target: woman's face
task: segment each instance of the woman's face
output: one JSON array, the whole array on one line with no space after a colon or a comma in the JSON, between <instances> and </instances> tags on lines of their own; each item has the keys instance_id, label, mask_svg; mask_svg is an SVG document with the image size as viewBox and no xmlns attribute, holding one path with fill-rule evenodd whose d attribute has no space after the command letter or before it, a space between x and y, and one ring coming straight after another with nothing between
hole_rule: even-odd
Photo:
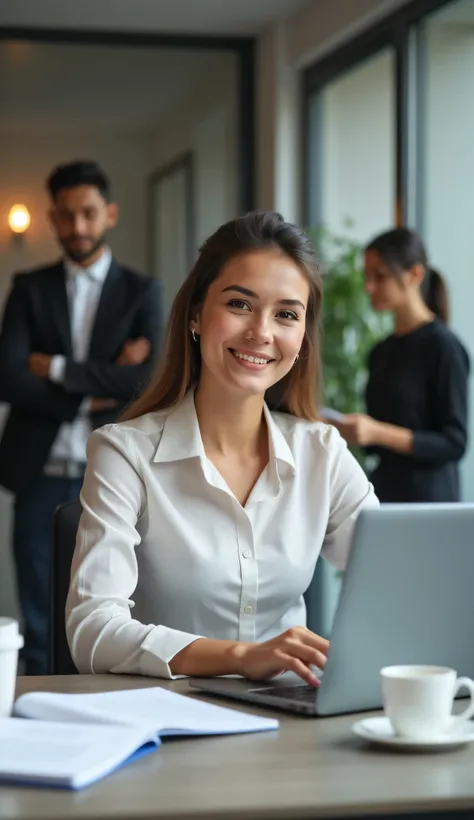
<instances>
[{"instance_id":1,"label":"woman's face","mask_svg":"<svg viewBox=\"0 0 474 820\"><path fill-rule=\"evenodd\" d=\"M419 289L419 277L411 271L402 271L399 276L395 276L384 263L378 252L373 250L366 250L364 262L365 289L371 301L373 309L377 311L395 311L406 304L412 297L413 293Z\"/></svg>"},{"instance_id":2,"label":"woman's face","mask_svg":"<svg viewBox=\"0 0 474 820\"><path fill-rule=\"evenodd\" d=\"M198 335L202 358L201 380L210 378L222 388L248 396L262 394L290 371L300 350L305 332L306 312L309 294L309 284L297 264L278 249L243 252L224 265L221 275L210 286L202 310L191 325Z\"/></svg>"}]
</instances>

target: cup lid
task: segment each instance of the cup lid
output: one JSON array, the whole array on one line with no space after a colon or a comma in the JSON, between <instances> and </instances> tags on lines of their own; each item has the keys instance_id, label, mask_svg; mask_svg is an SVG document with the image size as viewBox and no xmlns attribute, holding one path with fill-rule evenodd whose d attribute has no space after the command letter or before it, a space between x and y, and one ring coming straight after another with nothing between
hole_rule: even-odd
<instances>
[{"instance_id":1,"label":"cup lid","mask_svg":"<svg viewBox=\"0 0 474 820\"><path fill-rule=\"evenodd\" d=\"M6 649L20 649L23 645L23 638L19 633L19 625L17 620L7 617L0 617L0 651Z\"/></svg>"}]
</instances>

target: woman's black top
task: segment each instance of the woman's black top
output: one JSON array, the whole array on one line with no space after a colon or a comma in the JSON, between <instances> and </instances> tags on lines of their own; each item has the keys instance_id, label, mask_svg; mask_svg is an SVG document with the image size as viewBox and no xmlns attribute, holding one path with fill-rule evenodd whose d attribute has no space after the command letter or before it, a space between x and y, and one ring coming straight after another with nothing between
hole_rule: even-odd
<instances>
[{"instance_id":1,"label":"woman's black top","mask_svg":"<svg viewBox=\"0 0 474 820\"><path fill-rule=\"evenodd\" d=\"M466 450L468 419L468 381L470 366L468 353L454 334L442 323L436 320L421 326L407 335L391 335L373 348L369 357L369 376L366 391L367 414L378 420L413 430L413 451L409 454L402 454L380 447L367 448L379 457L378 465L370 477L381 502L439 502L460 501L458 463Z\"/></svg>"}]
</instances>

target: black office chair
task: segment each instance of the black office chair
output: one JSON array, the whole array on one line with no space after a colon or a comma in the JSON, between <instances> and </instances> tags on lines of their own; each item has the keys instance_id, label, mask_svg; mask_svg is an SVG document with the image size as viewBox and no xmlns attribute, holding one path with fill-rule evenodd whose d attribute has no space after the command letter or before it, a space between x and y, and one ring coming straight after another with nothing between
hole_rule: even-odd
<instances>
[{"instance_id":1,"label":"black office chair","mask_svg":"<svg viewBox=\"0 0 474 820\"><path fill-rule=\"evenodd\" d=\"M61 675L77 674L77 670L72 660L67 642L65 624L65 607L70 581L70 571L80 516L82 511L79 499L63 503L56 509L53 520L53 535L50 583L50 641L49 674Z\"/></svg>"}]
</instances>

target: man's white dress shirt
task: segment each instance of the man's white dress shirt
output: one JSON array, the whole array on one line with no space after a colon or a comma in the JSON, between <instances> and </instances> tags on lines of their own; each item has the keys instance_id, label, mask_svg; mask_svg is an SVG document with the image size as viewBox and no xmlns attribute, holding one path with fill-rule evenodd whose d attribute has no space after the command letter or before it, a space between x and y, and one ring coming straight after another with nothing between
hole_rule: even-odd
<instances>
[{"instance_id":1,"label":"man's white dress shirt","mask_svg":"<svg viewBox=\"0 0 474 820\"><path fill-rule=\"evenodd\" d=\"M110 249L105 248L99 259L88 268L83 268L69 259L64 260L70 321L72 354L75 361L82 362L87 360L95 319L103 285L110 267L112 256ZM86 462L86 447L91 428L88 414L89 397L82 403L78 414L72 423L62 423L50 453L50 458L81 463ZM65 377L66 357L61 355L53 356L50 367L49 378L56 383L62 383Z\"/></svg>"},{"instance_id":2,"label":"man's white dress shirt","mask_svg":"<svg viewBox=\"0 0 474 820\"><path fill-rule=\"evenodd\" d=\"M194 394L191 390L181 404L167 411L154 412L130 421L109 425L91 434L88 446L88 463L82 493L83 513L79 527L66 612L68 637L74 661L81 672L113 672L172 677L168 662L182 649L198 637L261 643L294 626L307 624L303 594L311 581L319 554L342 570L346 565L355 521L361 507L378 505L372 486L335 428L265 409L270 448L270 459L243 508L205 454L194 404Z\"/></svg>"}]
</instances>

